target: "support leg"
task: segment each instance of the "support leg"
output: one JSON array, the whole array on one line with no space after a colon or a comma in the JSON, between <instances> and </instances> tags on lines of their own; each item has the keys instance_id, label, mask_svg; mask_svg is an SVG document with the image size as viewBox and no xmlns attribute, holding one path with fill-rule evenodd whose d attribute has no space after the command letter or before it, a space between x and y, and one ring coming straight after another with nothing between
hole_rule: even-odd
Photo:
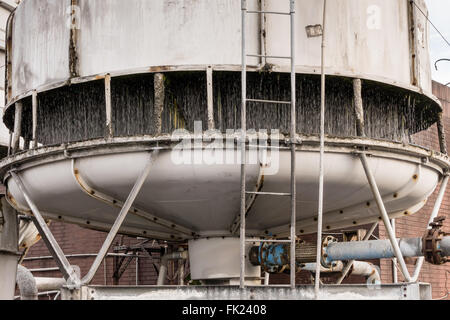
<instances>
[{"instance_id":1,"label":"support leg","mask_svg":"<svg viewBox=\"0 0 450 320\"><path fill-rule=\"evenodd\" d=\"M141 189L149 174L155 160L155 159L159 152L158 150L154 150L150 158L147 165L141 174L138 178L133 188L120 212L117 218L99 252L94 262L86 276L81 280L81 284L85 285L89 284L92 280L100 265L107 253L126 217L129 211Z\"/></svg>"},{"instance_id":2,"label":"support leg","mask_svg":"<svg viewBox=\"0 0 450 320\"><path fill-rule=\"evenodd\" d=\"M15 172L11 172L11 175L25 199L33 214L33 221L41 236L50 252L54 258L60 270L64 277L68 282L69 285L73 285L77 286L79 283L79 278L67 259L64 254L62 250L55 239L48 226L41 214L39 210L30 197L20 177Z\"/></svg>"},{"instance_id":3,"label":"support leg","mask_svg":"<svg viewBox=\"0 0 450 320\"><path fill-rule=\"evenodd\" d=\"M18 230L17 215L15 211L7 202L5 198L1 198L0 227L0 294L0 300L14 300L14 295L16 278L17 266L20 256L18 252Z\"/></svg>"},{"instance_id":4,"label":"support leg","mask_svg":"<svg viewBox=\"0 0 450 320\"><path fill-rule=\"evenodd\" d=\"M367 158L365 154L360 154L360 158L366 174L369 183L375 198L378 207L390 241L395 253L397 259L400 265L401 270L407 282L411 282L411 277L408 270L403 256L400 250L398 243L391 225L390 220L381 197L379 190L374 177L368 163Z\"/></svg>"}]
</instances>

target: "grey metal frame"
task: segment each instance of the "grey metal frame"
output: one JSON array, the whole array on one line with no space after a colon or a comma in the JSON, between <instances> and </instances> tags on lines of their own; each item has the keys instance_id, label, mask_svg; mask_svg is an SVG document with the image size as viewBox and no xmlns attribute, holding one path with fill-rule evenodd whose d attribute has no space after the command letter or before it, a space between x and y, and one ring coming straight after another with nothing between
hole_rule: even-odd
<instances>
[{"instance_id":1,"label":"grey metal frame","mask_svg":"<svg viewBox=\"0 0 450 320\"><path fill-rule=\"evenodd\" d=\"M150 154L148 163L138 178L135 184L116 219L115 223L111 228L88 273L80 280L74 269L70 264L54 237L39 210L28 194L25 186L17 173L13 171L9 172L23 195L33 214L33 221L51 253L64 277L67 281L69 287L78 288L83 285L88 285L92 280L94 276L107 254L109 249L142 187L150 172L156 157L160 153L158 148Z\"/></svg>"},{"instance_id":2,"label":"grey metal frame","mask_svg":"<svg viewBox=\"0 0 450 320\"><path fill-rule=\"evenodd\" d=\"M297 143L296 134L296 81L295 58L296 53L295 38L295 0L289 0L290 4L290 13L285 13L264 11L263 1L261 10L257 11L249 11L247 8L247 0L241 0L242 18L242 84L241 133L241 196L240 219L240 288L244 290L245 286L246 241L246 216L247 212L246 199L247 194L273 195L280 196L291 196L291 202L290 251L290 284L291 288L295 288L295 280L296 268L295 255L296 233L296 150ZM291 108L290 140L291 160L291 177L290 194L246 191L246 149L247 133L246 120L247 122L246 112L247 102L251 102L281 104L290 104ZM247 98L247 57L260 57L263 64L266 58L278 58L290 60L291 88L291 102L256 99L251 99ZM286 57L272 56L267 56L261 46L261 54L248 54L246 50L246 20L247 14L256 14L260 15L271 14L282 14L290 17L290 35L291 49L290 56Z\"/></svg>"},{"instance_id":3,"label":"grey metal frame","mask_svg":"<svg viewBox=\"0 0 450 320\"><path fill-rule=\"evenodd\" d=\"M64 277L68 282L68 284L72 286L76 286L80 285L80 280L74 269L70 264L57 242L43 217L42 216L39 210L29 195L24 184L19 176L16 172L11 171L10 173L16 184L23 195L33 214L33 221L35 225L47 246L47 247L54 258L60 270Z\"/></svg>"}]
</instances>

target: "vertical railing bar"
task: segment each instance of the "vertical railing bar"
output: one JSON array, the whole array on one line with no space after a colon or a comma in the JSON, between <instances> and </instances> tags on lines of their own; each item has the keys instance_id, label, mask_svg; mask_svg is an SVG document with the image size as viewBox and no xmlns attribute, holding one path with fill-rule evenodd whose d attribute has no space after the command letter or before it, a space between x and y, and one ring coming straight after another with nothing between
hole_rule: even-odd
<instances>
[{"instance_id":1,"label":"vertical railing bar","mask_svg":"<svg viewBox=\"0 0 450 320\"><path fill-rule=\"evenodd\" d=\"M15 104L15 110L14 127L14 131L12 145L12 153L15 154L20 148L20 140L21 134L22 124L23 106L21 101L17 101Z\"/></svg>"},{"instance_id":2,"label":"vertical railing bar","mask_svg":"<svg viewBox=\"0 0 450 320\"><path fill-rule=\"evenodd\" d=\"M240 289L245 289L245 259L246 255L245 251L246 239L246 234L245 230L246 224L245 218L246 210L246 168L245 164L246 156L246 96L246 85L247 87L246 78L247 67L246 62L246 28L247 0L241 0L242 12L241 11L242 21L241 31L242 39L242 81L241 85L242 87L241 94L242 92L241 123L241 134L242 132L241 141L241 188L240 229Z\"/></svg>"},{"instance_id":3,"label":"vertical railing bar","mask_svg":"<svg viewBox=\"0 0 450 320\"><path fill-rule=\"evenodd\" d=\"M296 80L295 57L296 53L295 28L295 7L296 1L292 0L290 2L290 31L291 53L291 134L291 207L291 225L290 236L291 240L290 251L290 280L291 288L294 289L296 284L296 230L296 156L296 128Z\"/></svg>"},{"instance_id":4,"label":"vertical railing bar","mask_svg":"<svg viewBox=\"0 0 450 320\"><path fill-rule=\"evenodd\" d=\"M32 147L33 149L37 147L37 111L38 105L37 92L35 89L32 94Z\"/></svg>"},{"instance_id":5,"label":"vertical railing bar","mask_svg":"<svg viewBox=\"0 0 450 320\"><path fill-rule=\"evenodd\" d=\"M440 152L446 155L448 154L446 139L445 132L445 127L443 121L443 114L441 111L438 116L437 127L438 131L438 135L440 148Z\"/></svg>"},{"instance_id":6,"label":"vertical railing bar","mask_svg":"<svg viewBox=\"0 0 450 320\"><path fill-rule=\"evenodd\" d=\"M105 83L105 95L106 115L106 137L110 139L111 138L113 137L112 113L111 90L111 76L110 74L106 74L104 79Z\"/></svg>"},{"instance_id":7,"label":"vertical railing bar","mask_svg":"<svg viewBox=\"0 0 450 320\"><path fill-rule=\"evenodd\" d=\"M397 267L397 258L393 258L392 261L392 269L393 283L398 283L398 271L396 265ZM391 224L395 237L396 235L396 223L395 219L391 219Z\"/></svg>"},{"instance_id":8,"label":"vertical railing bar","mask_svg":"<svg viewBox=\"0 0 450 320\"><path fill-rule=\"evenodd\" d=\"M260 18L260 38L261 56L261 60L260 62L262 66L265 66L267 62L267 58L265 57L266 53L265 33L265 12L264 14L265 8L265 0L260 0L260 11L261 9Z\"/></svg>"},{"instance_id":9,"label":"vertical railing bar","mask_svg":"<svg viewBox=\"0 0 450 320\"><path fill-rule=\"evenodd\" d=\"M11 156L12 152L12 147L13 133L10 129L9 131L9 138L8 149L7 153L8 157Z\"/></svg>"},{"instance_id":10,"label":"vertical railing bar","mask_svg":"<svg viewBox=\"0 0 450 320\"><path fill-rule=\"evenodd\" d=\"M214 113L214 108L213 87L213 68L209 65L206 72L207 76L207 95L208 115L208 130L214 130L215 128Z\"/></svg>"},{"instance_id":11,"label":"vertical railing bar","mask_svg":"<svg viewBox=\"0 0 450 320\"><path fill-rule=\"evenodd\" d=\"M319 190L318 212L317 225L317 249L316 262L315 285L315 298L319 299L320 283L320 274L322 247L323 200L324 178L324 151L325 129L325 87L326 83L325 72L325 45L326 23L326 10L327 0L324 0L323 13L323 19L321 53L321 110L320 133L320 155Z\"/></svg>"}]
</instances>

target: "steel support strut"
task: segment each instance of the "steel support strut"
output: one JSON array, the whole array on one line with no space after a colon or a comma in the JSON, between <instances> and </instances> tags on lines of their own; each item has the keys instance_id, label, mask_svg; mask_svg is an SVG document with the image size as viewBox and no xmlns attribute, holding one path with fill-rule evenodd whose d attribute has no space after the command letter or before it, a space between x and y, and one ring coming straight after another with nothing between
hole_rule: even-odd
<instances>
[{"instance_id":1,"label":"steel support strut","mask_svg":"<svg viewBox=\"0 0 450 320\"><path fill-rule=\"evenodd\" d=\"M394 232L390 222L390 219L385 208L384 204L377 185L375 179L371 170L368 163L366 154L363 153L359 155L366 174L368 181L373 193L378 207L390 241L396 256L400 265L401 270L407 282L412 282L412 279L408 271L404 258L402 254Z\"/></svg>"},{"instance_id":2,"label":"steel support strut","mask_svg":"<svg viewBox=\"0 0 450 320\"><path fill-rule=\"evenodd\" d=\"M54 237L39 210L29 195L27 190L18 174L12 171L10 172L11 176L17 185L20 191L23 195L30 209L33 214L33 221L41 236L46 244L47 247L54 258L61 272L68 283L69 286L77 286L80 284L80 280L76 272L70 264Z\"/></svg>"},{"instance_id":3,"label":"steel support strut","mask_svg":"<svg viewBox=\"0 0 450 320\"><path fill-rule=\"evenodd\" d=\"M155 159L159 152L159 150L154 150L150 156L148 163L138 178L118 216L115 222L107 236L100 250L89 271L86 275L81 281L81 285L86 285L90 283L101 264L114 240L128 213L135 200L148 176L155 160Z\"/></svg>"}]
</instances>

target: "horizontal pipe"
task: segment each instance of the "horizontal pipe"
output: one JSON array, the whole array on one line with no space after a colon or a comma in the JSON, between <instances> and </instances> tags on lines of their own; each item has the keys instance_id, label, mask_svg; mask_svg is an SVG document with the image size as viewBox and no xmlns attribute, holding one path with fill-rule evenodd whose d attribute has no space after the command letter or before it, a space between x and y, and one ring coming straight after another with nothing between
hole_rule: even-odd
<instances>
[{"instance_id":1,"label":"horizontal pipe","mask_svg":"<svg viewBox=\"0 0 450 320\"><path fill-rule=\"evenodd\" d=\"M325 260L328 263L341 260L356 260L354 259L366 260L386 258L394 258L396 255L389 240L376 240L372 241L366 241L344 242L338 243L336 242L328 244L324 251L326 255ZM402 254L405 257L418 257L423 256L422 247L422 238L411 238L409 239L403 239L397 240Z\"/></svg>"},{"instance_id":2,"label":"horizontal pipe","mask_svg":"<svg viewBox=\"0 0 450 320\"><path fill-rule=\"evenodd\" d=\"M390 240L372 240L370 241L330 242L324 249L323 261L325 265L332 265L332 263L340 261L363 260L370 260L397 257L391 244ZM289 246L284 244L275 244L266 246L256 246L251 248L248 255L250 262L254 265L263 265L269 268L287 266L289 262ZM423 257L423 238L407 238L405 239L396 239L403 257ZM297 244L296 251L296 260L297 264L301 264L315 262L315 258L313 254L314 245ZM437 249L441 250L441 254L444 258L450 255L450 236L445 236L438 244Z\"/></svg>"},{"instance_id":3,"label":"horizontal pipe","mask_svg":"<svg viewBox=\"0 0 450 320\"><path fill-rule=\"evenodd\" d=\"M65 279L63 278L58 278L40 277L36 277L35 279L37 290L41 292L46 291L52 291L61 289L66 283Z\"/></svg>"},{"instance_id":4,"label":"horizontal pipe","mask_svg":"<svg viewBox=\"0 0 450 320\"><path fill-rule=\"evenodd\" d=\"M16 282L19 289L20 295L21 300L38 300L38 291L36 281L31 272L26 268L21 265L18 265L17 270Z\"/></svg>"}]
</instances>

